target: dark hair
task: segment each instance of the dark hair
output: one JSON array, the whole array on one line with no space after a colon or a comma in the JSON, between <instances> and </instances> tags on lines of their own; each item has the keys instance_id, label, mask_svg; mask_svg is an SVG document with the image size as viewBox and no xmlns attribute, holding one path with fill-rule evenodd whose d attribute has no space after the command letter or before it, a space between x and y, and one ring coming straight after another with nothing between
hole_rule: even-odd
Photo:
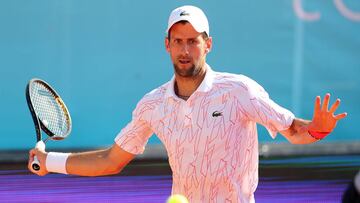
<instances>
[{"instance_id":1,"label":"dark hair","mask_svg":"<svg viewBox=\"0 0 360 203\"><path fill-rule=\"evenodd\" d=\"M210 37L208 35L205 31L201 33L201 37L202 36L204 40L206 40ZM185 20L180 20L182 21L179 21L172 25L174 25L179 23L184 24L189 23L189 22ZM170 28L167 35L167 39L170 40L170 36L171 28Z\"/></svg>"}]
</instances>

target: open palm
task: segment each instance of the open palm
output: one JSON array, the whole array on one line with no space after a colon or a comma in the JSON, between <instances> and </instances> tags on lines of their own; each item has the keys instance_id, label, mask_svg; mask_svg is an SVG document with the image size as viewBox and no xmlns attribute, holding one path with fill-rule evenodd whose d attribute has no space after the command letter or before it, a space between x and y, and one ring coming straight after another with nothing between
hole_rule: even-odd
<instances>
[{"instance_id":1,"label":"open palm","mask_svg":"<svg viewBox=\"0 0 360 203\"><path fill-rule=\"evenodd\" d=\"M329 93L325 95L324 100L322 106L321 105L321 100L320 96L317 96L315 100L315 104L313 118L311 123L309 126L308 130L313 132L328 133L332 132L334 128L335 128L338 121L346 117L347 113L346 112L335 115L334 113L340 104L340 99L338 99L334 102L330 108L331 109L328 109L329 105L330 95Z\"/></svg>"}]
</instances>

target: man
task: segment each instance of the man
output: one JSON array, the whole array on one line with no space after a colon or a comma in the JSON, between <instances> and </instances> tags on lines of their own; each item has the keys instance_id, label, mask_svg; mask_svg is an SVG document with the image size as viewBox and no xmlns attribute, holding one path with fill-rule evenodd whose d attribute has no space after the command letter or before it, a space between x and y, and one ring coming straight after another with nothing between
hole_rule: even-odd
<instances>
[{"instance_id":1,"label":"man","mask_svg":"<svg viewBox=\"0 0 360 203\"><path fill-rule=\"evenodd\" d=\"M254 202L254 194L258 181L258 145L256 123L260 123L266 127L274 139L278 131L293 144L305 144L315 142L329 134L336 126L337 121L345 117L347 113L333 115L340 103L339 99L328 109L330 94L326 95L321 107L320 97L316 97L313 121L309 121L296 118L291 112L281 107L272 101L264 89L254 81L242 75L214 72L206 62L206 57L212 47L212 39L209 34L209 28L208 21L205 15L199 8L191 6L183 6L172 11L169 18L165 45L174 66L174 77L168 82L147 94L141 99L133 113L132 121L118 134L112 147L103 150L69 154L65 153L47 153L38 149L31 149L29 159L29 168L35 154L43 167L35 174L44 175L50 172L65 173L86 176L95 176L119 173L136 155L142 153L149 138L154 132L164 144L169 157L169 161L173 174L173 182L172 193L185 195L191 202Z\"/></svg>"}]
</instances>

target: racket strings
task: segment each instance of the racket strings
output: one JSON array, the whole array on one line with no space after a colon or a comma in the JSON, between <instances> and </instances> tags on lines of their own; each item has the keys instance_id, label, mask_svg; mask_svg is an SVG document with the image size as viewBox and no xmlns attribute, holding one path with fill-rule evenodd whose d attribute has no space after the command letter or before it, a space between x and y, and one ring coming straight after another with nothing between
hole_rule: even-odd
<instances>
[{"instance_id":1,"label":"racket strings","mask_svg":"<svg viewBox=\"0 0 360 203\"><path fill-rule=\"evenodd\" d=\"M57 136L66 136L70 129L70 120L65 107L63 105L62 101L55 95L44 85L40 83L33 83L31 94L31 98L32 98L35 111L38 117L45 126L47 128L54 134Z\"/></svg>"}]
</instances>

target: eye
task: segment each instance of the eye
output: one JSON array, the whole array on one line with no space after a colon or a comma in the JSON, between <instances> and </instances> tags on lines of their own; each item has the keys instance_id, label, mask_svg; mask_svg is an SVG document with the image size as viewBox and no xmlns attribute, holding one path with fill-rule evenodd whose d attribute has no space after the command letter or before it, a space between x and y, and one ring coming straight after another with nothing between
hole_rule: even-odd
<instances>
[{"instance_id":1,"label":"eye","mask_svg":"<svg viewBox=\"0 0 360 203\"><path fill-rule=\"evenodd\" d=\"M196 44L196 40L194 39L189 39L188 43L191 44Z\"/></svg>"},{"instance_id":2,"label":"eye","mask_svg":"<svg viewBox=\"0 0 360 203\"><path fill-rule=\"evenodd\" d=\"M181 42L181 40L179 39L174 39L173 43L174 42L176 44L180 44Z\"/></svg>"}]
</instances>

